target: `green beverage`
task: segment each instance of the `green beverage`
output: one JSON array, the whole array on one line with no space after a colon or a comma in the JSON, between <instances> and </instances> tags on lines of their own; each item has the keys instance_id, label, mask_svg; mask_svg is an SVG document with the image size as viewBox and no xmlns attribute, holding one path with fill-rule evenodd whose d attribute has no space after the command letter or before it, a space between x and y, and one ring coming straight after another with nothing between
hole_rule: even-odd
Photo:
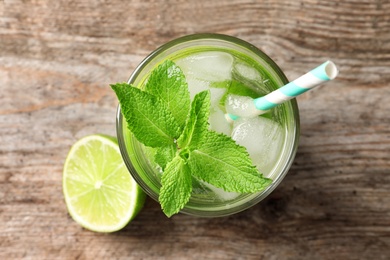
<instances>
[{"instance_id":1,"label":"green beverage","mask_svg":"<svg viewBox=\"0 0 390 260\"><path fill-rule=\"evenodd\" d=\"M198 34L177 39L162 46L147 57L138 67L129 79L129 84L145 90L147 83L156 79L150 79L152 71L169 59L180 68L185 77L188 86L190 98L193 101L197 94L206 90L210 94L209 115L208 122L211 130L231 137L238 144L246 148L255 168L266 178L270 179L269 184L263 189L256 192L231 192L193 176L191 177L191 196L181 212L193 215L213 217L230 215L246 209L254 205L263 199L274 190L286 174L291 165L297 149L299 132L299 119L297 105L295 99L285 103L256 118L241 118L232 123L225 119L226 109L230 106L238 106L236 96L254 98L267 94L288 82L285 76L273 61L261 51L248 43L233 37L214 34ZM161 187L161 178L164 173L163 167L156 156L160 151L154 147L147 146L138 141L129 129L119 107L117 115L117 129L118 139L122 155L126 165L134 178L149 196L158 201ZM179 155L185 159L188 155L184 150ZM222 172L214 172L214 174L224 176Z\"/></svg>"}]
</instances>

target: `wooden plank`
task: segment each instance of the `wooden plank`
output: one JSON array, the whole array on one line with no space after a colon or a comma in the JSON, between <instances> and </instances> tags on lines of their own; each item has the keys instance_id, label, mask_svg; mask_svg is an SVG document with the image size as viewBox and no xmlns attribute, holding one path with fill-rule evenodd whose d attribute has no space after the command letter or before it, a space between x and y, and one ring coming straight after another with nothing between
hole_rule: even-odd
<instances>
[{"instance_id":1,"label":"wooden plank","mask_svg":"<svg viewBox=\"0 0 390 260\"><path fill-rule=\"evenodd\" d=\"M0 3L0 226L0 259L147 259L162 258L185 259L387 259L390 254L390 118L390 14L390 0L313 1L309 0L222 1L90 1L50 1L46 0L28 1L5 0ZM237 36L259 47L277 62L289 78L293 79L327 59L332 59L340 67L340 74L335 82L309 92L298 98L301 114L301 138L299 150L291 170L281 185L263 202L244 212L226 218L210 219L179 215L166 219L156 202L148 199L144 209L136 219L122 231L112 234L97 234L82 229L69 217L63 200L61 182L62 166L69 148L80 137L94 133L115 134L115 116L117 101L108 84L126 80L140 61L155 48L167 41L180 36L200 32L214 32Z\"/></svg>"}]
</instances>

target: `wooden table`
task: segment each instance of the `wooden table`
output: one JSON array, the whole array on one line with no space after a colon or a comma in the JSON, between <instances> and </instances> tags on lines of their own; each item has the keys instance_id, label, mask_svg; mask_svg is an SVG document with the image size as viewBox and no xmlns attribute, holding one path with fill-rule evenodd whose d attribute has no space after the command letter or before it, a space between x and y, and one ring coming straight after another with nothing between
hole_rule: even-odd
<instances>
[{"instance_id":1,"label":"wooden table","mask_svg":"<svg viewBox=\"0 0 390 260\"><path fill-rule=\"evenodd\" d=\"M229 1L142 1L44 0L34 1L2 0L0 7L0 259L7 259L216 259L390 259L390 4L389 0L313 1L309 0ZM291 80L329 58L339 66L340 74L336 81L298 97L301 116L301 141L294 165L282 184L263 202L239 214L223 218L209 219L178 215L169 219L164 216L157 203L149 199L140 215L122 231L111 234L98 234L83 229L68 216L62 193L62 167L69 148L78 138L95 133L115 134L115 117L117 101L108 84L126 80L137 64L152 50L171 39L196 32L213 32L233 35L250 42L263 50L277 62Z\"/></svg>"}]
</instances>

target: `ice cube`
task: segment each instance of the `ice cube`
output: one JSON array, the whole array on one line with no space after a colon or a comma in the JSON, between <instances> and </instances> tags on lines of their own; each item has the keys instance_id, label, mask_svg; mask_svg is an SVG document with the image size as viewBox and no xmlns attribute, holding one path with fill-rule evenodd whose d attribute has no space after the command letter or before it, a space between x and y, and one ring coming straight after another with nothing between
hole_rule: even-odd
<instances>
[{"instance_id":1,"label":"ice cube","mask_svg":"<svg viewBox=\"0 0 390 260\"><path fill-rule=\"evenodd\" d=\"M220 101L227 91L227 89L225 88L210 88L211 100L211 107L213 108L219 106L219 103Z\"/></svg>"},{"instance_id":2,"label":"ice cube","mask_svg":"<svg viewBox=\"0 0 390 260\"><path fill-rule=\"evenodd\" d=\"M260 71L253 67L248 64L242 63L235 63L233 66L232 74L232 78L244 84L249 88L259 93L262 93L263 95L267 93L272 89L272 85L270 86L269 87L268 79L262 75Z\"/></svg>"},{"instance_id":3,"label":"ice cube","mask_svg":"<svg viewBox=\"0 0 390 260\"><path fill-rule=\"evenodd\" d=\"M198 93L205 90L208 90L209 88L210 83L209 82L197 79L191 78L192 79L187 79L190 95L191 100L193 100L194 96Z\"/></svg>"},{"instance_id":4,"label":"ice cube","mask_svg":"<svg viewBox=\"0 0 390 260\"><path fill-rule=\"evenodd\" d=\"M230 136L232 131L232 125L226 120L224 112L219 108L217 107L215 107L211 110L209 120L210 125L210 129L223 134Z\"/></svg>"},{"instance_id":5,"label":"ice cube","mask_svg":"<svg viewBox=\"0 0 390 260\"><path fill-rule=\"evenodd\" d=\"M225 106L227 113L235 115L241 117L252 117L258 115L258 111L255 106L253 99L249 97L245 96L240 96L231 94L226 97Z\"/></svg>"},{"instance_id":6,"label":"ice cube","mask_svg":"<svg viewBox=\"0 0 390 260\"><path fill-rule=\"evenodd\" d=\"M270 119L261 117L255 117L253 118L241 118L234 122L234 127L232 133L232 138L239 144L247 148L247 150L254 164L260 172L261 172L266 176L272 178L272 171L275 165L278 161L284 140L284 133L282 127L276 122Z\"/></svg>"},{"instance_id":7,"label":"ice cube","mask_svg":"<svg viewBox=\"0 0 390 260\"><path fill-rule=\"evenodd\" d=\"M194 97L197 93L198 93L205 90L210 90L210 92L211 98L210 96L211 107L215 107L219 105L219 102L225 93L226 93L227 89L223 88L210 88L210 84L209 82L197 79L188 79L187 82L189 87L190 97L192 101Z\"/></svg>"},{"instance_id":8,"label":"ice cube","mask_svg":"<svg viewBox=\"0 0 390 260\"><path fill-rule=\"evenodd\" d=\"M223 201L227 201L232 200L239 196L240 194L241 193L231 192L227 192L220 188L218 188L206 182L202 182L202 184L208 188L213 192L215 193L215 194L218 198L219 199Z\"/></svg>"},{"instance_id":9,"label":"ice cube","mask_svg":"<svg viewBox=\"0 0 390 260\"><path fill-rule=\"evenodd\" d=\"M260 82L262 78L261 74L254 68L242 63L238 63L234 65L235 72L236 71L240 76L240 77L253 81L258 81Z\"/></svg>"},{"instance_id":10,"label":"ice cube","mask_svg":"<svg viewBox=\"0 0 390 260\"><path fill-rule=\"evenodd\" d=\"M207 51L205 52L197 53L176 61L176 64L181 68L185 75L187 79L193 79L193 78L211 82L217 82L227 80L231 80L231 74L233 66L233 56L227 53L211 51Z\"/></svg>"}]
</instances>

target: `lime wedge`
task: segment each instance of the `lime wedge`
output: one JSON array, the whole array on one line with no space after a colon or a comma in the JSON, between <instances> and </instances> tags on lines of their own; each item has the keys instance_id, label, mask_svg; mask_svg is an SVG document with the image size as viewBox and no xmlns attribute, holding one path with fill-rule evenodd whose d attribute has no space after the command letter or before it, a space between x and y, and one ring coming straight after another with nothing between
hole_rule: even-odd
<instances>
[{"instance_id":1,"label":"lime wedge","mask_svg":"<svg viewBox=\"0 0 390 260\"><path fill-rule=\"evenodd\" d=\"M119 230L129 223L137 214L144 204L145 198L145 194L133 179L127 169L122 159L118 145L115 138L102 135L91 135L78 140L72 147L66 159L63 172L63 191L66 203L69 213L75 221L85 228L97 232L113 232Z\"/></svg>"}]
</instances>

